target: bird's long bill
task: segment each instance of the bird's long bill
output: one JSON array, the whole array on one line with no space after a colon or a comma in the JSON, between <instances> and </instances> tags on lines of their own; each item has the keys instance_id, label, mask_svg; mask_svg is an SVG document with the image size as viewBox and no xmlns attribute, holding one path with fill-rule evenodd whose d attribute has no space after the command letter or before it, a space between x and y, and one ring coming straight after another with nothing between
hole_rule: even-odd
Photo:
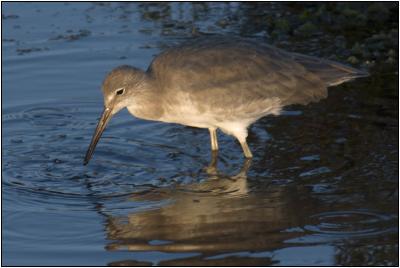
<instances>
[{"instance_id":1,"label":"bird's long bill","mask_svg":"<svg viewBox=\"0 0 400 268\"><path fill-rule=\"evenodd\" d=\"M105 108L99 121L95 131L85 157L83 165L87 165L92 156L96 146L107 124L111 118L112 116L112 112L111 114L112 109L108 108Z\"/></svg>"}]
</instances>

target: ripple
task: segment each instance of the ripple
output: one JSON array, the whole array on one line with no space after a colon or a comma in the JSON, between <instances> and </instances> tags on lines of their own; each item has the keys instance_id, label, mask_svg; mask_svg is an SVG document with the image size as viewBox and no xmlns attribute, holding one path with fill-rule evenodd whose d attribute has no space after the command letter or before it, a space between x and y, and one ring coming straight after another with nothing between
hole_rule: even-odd
<instances>
[{"instance_id":1,"label":"ripple","mask_svg":"<svg viewBox=\"0 0 400 268\"><path fill-rule=\"evenodd\" d=\"M15 239L27 241L31 240L39 244L43 241L53 240L55 237L65 244L74 243L78 239L84 243L84 241L89 241L97 238L100 232L99 228L93 228L91 216L84 211L78 212L75 210L66 210L62 213L54 214L54 211L28 211L7 213L7 222L9 227L6 231L7 235L12 235ZM40 232L39 235L37 230L43 228L47 231ZM74 220L71 221L72 216ZM44 217L47 220L43 220Z\"/></svg>"},{"instance_id":2,"label":"ripple","mask_svg":"<svg viewBox=\"0 0 400 268\"><path fill-rule=\"evenodd\" d=\"M152 187L167 186L182 182L189 183L196 179L193 175L201 171L206 162L199 161L199 155L185 151L186 145L178 131L171 131L171 127L181 131L183 127L172 125L160 127L160 122L144 122L136 120L126 113L110 124L97 147L96 152L89 166L82 166L83 158L92 135L100 112L98 104L78 102L76 103L50 103L20 106L7 109L3 113L3 128L4 132L3 147L3 184L12 189L31 195L49 196L75 199L102 198L115 198L128 195L144 188ZM176 162L185 162L189 165L177 165ZM198 145L191 144L192 149L196 150ZM167 135L169 140L164 141Z\"/></svg>"},{"instance_id":3,"label":"ripple","mask_svg":"<svg viewBox=\"0 0 400 268\"><path fill-rule=\"evenodd\" d=\"M392 216L364 211L341 211L337 212L329 212L313 215L312 218L317 218L320 223L317 225L308 225L303 228L307 230L316 233L325 234L331 236L342 236L346 237L363 236L378 235L388 230L379 226L394 219Z\"/></svg>"},{"instance_id":4,"label":"ripple","mask_svg":"<svg viewBox=\"0 0 400 268\"><path fill-rule=\"evenodd\" d=\"M44 126L63 126L67 125L71 121L72 115L65 109L56 108L42 107L37 108L32 108L24 111L24 117L28 119L33 125Z\"/></svg>"},{"instance_id":5,"label":"ripple","mask_svg":"<svg viewBox=\"0 0 400 268\"><path fill-rule=\"evenodd\" d=\"M94 118L99 112L94 103L78 102L76 103L46 103L31 105L18 106L10 108L4 110L2 120L7 124L5 129L12 130L16 130L17 126L22 127L16 123L23 124L25 130L45 130L53 129L53 130L61 128L74 127L85 128L95 123L93 123L87 119L91 117Z\"/></svg>"},{"instance_id":6,"label":"ripple","mask_svg":"<svg viewBox=\"0 0 400 268\"><path fill-rule=\"evenodd\" d=\"M312 215L310 219L317 222L312 225L306 225L299 230L305 231L309 234L285 242L298 243L314 243L332 241L336 240L364 238L374 236L379 236L388 233L393 233L397 231L394 223L397 221L396 216L387 214L364 211L335 211L331 212L328 212Z\"/></svg>"},{"instance_id":7,"label":"ripple","mask_svg":"<svg viewBox=\"0 0 400 268\"><path fill-rule=\"evenodd\" d=\"M304 172L299 175L300 177L311 176L318 175L331 172L332 170L330 168L326 167L320 167L306 172Z\"/></svg>"},{"instance_id":8,"label":"ripple","mask_svg":"<svg viewBox=\"0 0 400 268\"><path fill-rule=\"evenodd\" d=\"M310 155L308 156L304 156L300 158L300 160L305 161L318 161L320 160L320 156L318 155Z\"/></svg>"}]
</instances>

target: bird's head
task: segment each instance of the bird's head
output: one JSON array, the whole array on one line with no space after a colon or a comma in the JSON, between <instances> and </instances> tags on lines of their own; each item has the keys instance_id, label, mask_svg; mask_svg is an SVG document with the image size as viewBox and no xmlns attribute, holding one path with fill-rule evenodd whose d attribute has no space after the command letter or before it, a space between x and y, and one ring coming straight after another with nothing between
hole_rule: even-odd
<instances>
[{"instance_id":1,"label":"bird's head","mask_svg":"<svg viewBox=\"0 0 400 268\"><path fill-rule=\"evenodd\" d=\"M141 70L131 66L123 65L114 69L109 73L107 75L103 82L102 87L104 102L104 109L86 154L84 161L85 166L88 163L101 136L105 128L112 116L130 104L134 99L136 94L140 92L144 84L145 77L145 73Z\"/></svg>"}]
</instances>

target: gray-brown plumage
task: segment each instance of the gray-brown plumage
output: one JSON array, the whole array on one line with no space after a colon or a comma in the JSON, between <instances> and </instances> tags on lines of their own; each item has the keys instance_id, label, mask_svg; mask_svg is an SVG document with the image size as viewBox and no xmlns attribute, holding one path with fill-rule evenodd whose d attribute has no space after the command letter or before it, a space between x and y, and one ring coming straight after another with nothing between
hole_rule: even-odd
<instances>
[{"instance_id":1,"label":"gray-brown plumage","mask_svg":"<svg viewBox=\"0 0 400 268\"><path fill-rule=\"evenodd\" d=\"M210 133L212 150L219 150L216 138L216 128L226 133L235 136L241 144L246 157L253 157L246 143L247 127L260 118L269 114L279 114L283 107L292 104L307 104L327 97L327 88L360 77L367 76L368 73L342 64L296 53L292 53L258 42L246 39L222 37L201 37L165 51L156 57L146 72L130 66L117 67L107 75L103 83L103 89L105 108L85 158L86 164L89 160L105 126L113 114L126 107L135 116L144 119L175 123L209 129Z\"/></svg>"}]
</instances>

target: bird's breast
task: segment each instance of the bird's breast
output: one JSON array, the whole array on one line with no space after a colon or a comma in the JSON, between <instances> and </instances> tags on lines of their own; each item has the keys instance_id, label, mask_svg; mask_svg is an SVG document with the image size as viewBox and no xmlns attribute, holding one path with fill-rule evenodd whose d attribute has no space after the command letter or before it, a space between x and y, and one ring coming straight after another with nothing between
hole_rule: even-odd
<instances>
[{"instance_id":1,"label":"bird's breast","mask_svg":"<svg viewBox=\"0 0 400 268\"><path fill-rule=\"evenodd\" d=\"M163 113L159 120L160 121L171 123L176 123L189 126L203 128L208 128L214 126L216 122L215 117L211 110L206 110L201 108L196 101L190 94L181 92L168 97L164 99L163 104Z\"/></svg>"},{"instance_id":2,"label":"bird's breast","mask_svg":"<svg viewBox=\"0 0 400 268\"><path fill-rule=\"evenodd\" d=\"M163 110L161 106L154 103L136 103L127 107L128 111L134 116L141 119L150 120L161 121L160 118L161 118L163 114Z\"/></svg>"},{"instance_id":3,"label":"bird's breast","mask_svg":"<svg viewBox=\"0 0 400 268\"><path fill-rule=\"evenodd\" d=\"M168 109L159 120L160 121L171 123L176 123L189 126L203 128L208 128L212 127L217 123L213 115L208 113L203 113L196 109L192 106L188 106L184 105L185 106L180 106L173 109Z\"/></svg>"}]
</instances>

